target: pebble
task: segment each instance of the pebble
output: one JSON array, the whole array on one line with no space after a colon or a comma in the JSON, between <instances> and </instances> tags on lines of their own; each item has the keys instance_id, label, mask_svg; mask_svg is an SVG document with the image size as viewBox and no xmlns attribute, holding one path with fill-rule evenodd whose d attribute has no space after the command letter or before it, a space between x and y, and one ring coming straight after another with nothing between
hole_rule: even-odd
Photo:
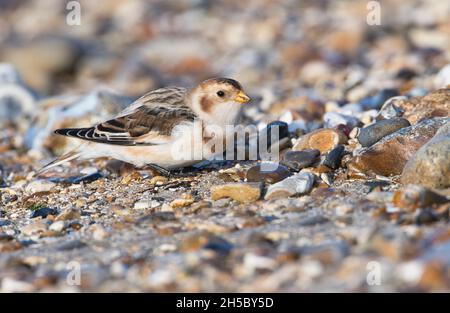
<instances>
[{"instance_id":1,"label":"pebble","mask_svg":"<svg viewBox=\"0 0 450 313\"><path fill-rule=\"evenodd\" d=\"M395 206L403 209L414 210L418 208L425 208L430 207L436 204L441 204L445 203L450 202L446 197L426 188L416 185L407 185L396 191L393 196L392 201Z\"/></svg>"},{"instance_id":2,"label":"pebble","mask_svg":"<svg viewBox=\"0 0 450 313\"><path fill-rule=\"evenodd\" d=\"M25 235L26 236L30 236L37 235L46 231L47 229L47 222L43 221L36 221L38 222L34 222L25 226L20 229L21 233Z\"/></svg>"},{"instance_id":3,"label":"pebble","mask_svg":"<svg viewBox=\"0 0 450 313\"><path fill-rule=\"evenodd\" d=\"M155 185L162 185L168 182L168 178L163 176L155 176L150 179L150 184Z\"/></svg>"},{"instance_id":4,"label":"pebble","mask_svg":"<svg viewBox=\"0 0 450 313\"><path fill-rule=\"evenodd\" d=\"M441 88L448 87L450 84L450 64L448 64L442 68L438 73L435 78L434 84L435 86L435 88Z\"/></svg>"},{"instance_id":5,"label":"pebble","mask_svg":"<svg viewBox=\"0 0 450 313\"><path fill-rule=\"evenodd\" d=\"M324 124L325 122L325 127L329 128L333 128L338 126L339 125L346 125L350 130L354 128L359 125L360 122L358 118L354 116L350 115L341 114L336 112L328 112L323 116Z\"/></svg>"},{"instance_id":6,"label":"pebble","mask_svg":"<svg viewBox=\"0 0 450 313\"><path fill-rule=\"evenodd\" d=\"M308 194L312 189L315 179L313 174L305 172L306 173L302 173L296 174L284 180L270 186L269 186L266 194L264 198L267 200L297 195L301 195Z\"/></svg>"},{"instance_id":7,"label":"pebble","mask_svg":"<svg viewBox=\"0 0 450 313\"><path fill-rule=\"evenodd\" d=\"M404 112L402 108L401 110L400 104L402 101L406 101L408 98L405 96L397 96L389 99L385 102L379 111L377 116L377 120L388 119L389 119L402 116Z\"/></svg>"},{"instance_id":8,"label":"pebble","mask_svg":"<svg viewBox=\"0 0 450 313\"><path fill-rule=\"evenodd\" d=\"M45 207L34 210L33 210L30 215L30 218L35 218L40 217L45 218L49 215L51 215L56 216L57 212L56 210L51 208Z\"/></svg>"},{"instance_id":9,"label":"pebble","mask_svg":"<svg viewBox=\"0 0 450 313\"><path fill-rule=\"evenodd\" d=\"M63 221L79 219L81 215L79 210L75 209L67 209L61 213L57 216L55 220L58 221Z\"/></svg>"},{"instance_id":10,"label":"pebble","mask_svg":"<svg viewBox=\"0 0 450 313\"><path fill-rule=\"evenodd\" d=\"M180 245L180 250L184 252L188 252L195 251L201 249L205 249L214 251L219 254L224 255L228 254L233 249L233 245L222 237L206 232L202 232L200 233L191 235L183 240Z\"/></svg>"},{"instance_id":11,"label":"pebble","mask_svg":"<svg viewBox=\"0 0 450 313\"><path fill-rule=\"evenodd\" d=\"M361 113L360 118L362 124L365 125L371 124L376 118L378 114L378 111L376 110L370 110Z\"/></svg>"},{"instance_id":12,"label":"pebble","mask_svg":"<svg viewBox=\"0 0 450 313\"><path fill-rule=\"evenodd\" d=\"M338 111L343 114L349 115L352 116L358 115L363 112L363 106L357 103L348 103L340 107Z\"/></svg>"},{"instance_id":13,"label":"pebble","mask_svg":"<svg viewBox=\"0 0 450 313\"><path fill-rule=\"evenodd\" d=\"M349 172L350 177L359 177L367 175L374 175L374 174L386 176L395 175L400 175L407 161L415 154L417 150L432 138L439 128L446 122L446 118L432 118L434 119L425 120L419 124L403 128L398 131L387 136L368 148L364 148L358 151L354 152L353 160L348 164Z\"/></svg>"},{"instance_id":14,"label":"pebble","mask_svg":"<svg viewBox=\"0 0 450 313\"><path fill-rule=\"evenodd\" d=\"M343 205L339 205L335 208L335 212L337 216L345 216L353 212L354 211L354 207L351 205L345 204L341 204Z\"/></svg>"},{"instance_id":15,"label":"pebble","mask_svg":"<svg viewBox=\"0 0 450 313\"><path fill-rule=\"evenodd\" d=\"M49 226L49 230L52 231L59 233L63 231L65 227L65 222L63 221L56 221Z\"/></svg>"},{"instance_id":16,"label":"pebble","mask_svg":"<svg viewBox=\"0 0 450 313\"><path fill-rule=\"evenodd\" d=\"M0 252L4 253L9 252L15 251L20 249L23 247L21 243L18 241L14 239L14 237L7 235L1 234L0 232Z\"/></svg>"},{"instance_id":17,"label":"pebble","mask_svg":"<svg viewBox=\"0 0 450 313\"><path fill-rule=\"evenodd\" d=\"M298 151L292 150L288 150L283 156L283 160L280 162L293 170L298 171L302 169L310 166L319 160L320 151L316 149L308 149L304 150Z\"/></svg>"},{"instance_id":18,"label":"pebble","mask_svg":"<svg viewBox=\"0 0 450 313\"><path fill-rule=\"evenodd\" d=\"M163 203L161 207L160 212L174 212L174 208L170 205L166 203Z\"/></svg>"},{"instance_id":19,"label":"pebble","mask_svg":"<svg viewBox=\"0 0 450 313\"><path fill-rule=\"evenodd\" d=\"M181 199L176 199L171 202L170 205L173 209L175 209L189 206L190 205L193 203L194 203L194 199L189 199L179 198Z\"/></svg>"},{"instance_id":20,"label":"pebble","mask_svg":"<svg viewBox=\"0 0 450 313\"><path fill-rule=\"evenodd\" d=\"M425 119L428 119L436 117L446 117L450 116L450 88L443 88L431 92L423 96L414 97L410 99L406 100L402 100L395 103L400 107L403 112L402 117L406 118L413 125L418 123Z\"/></svg>"},{"instance_id":21,"label":"pebble","mask_svg":"<svg viewBox=\"0 0 450 313\"><path fill-rule=\"evenodd\" d=\"M406 127L411 126L407 119L401 118L391 118L393 119L388 119L380 121L368 126L361 129L359 134L357 138L360 144L364 147L368 147L379 141L379 140L388 135L395 132L400 129Z\"/></svg>"},{"instance_id":22,"label":"pebble","mask_svg":"<svg viewBox=\"0 0 450 313\"><path fill-rule=\"evenodd\" d=\"M436 134L431 140L418 150L406 164L402 172L401 181L405 184L418 184L430 188L446 188L450 187L450 117L447 123L438 130Z\"/></svg>"},{"instance_id":23,"label":"pebble","mask_svg":"<svg viewBox=\"0 0 450 313\"><path fill-rule=\"evenodd\" d=\"M303 258L310 260L315 260L320 262L321 264L329 266L338 262L345 258L350 252L350 248L346 242L342 241L334 241L332 242L327 242L322 244L311 246L306 246L301 248L300 253Z\"/></svg>"},{"instance_id":24,"label":"pebble","mask_svg":"<svg viewBox=\"0 0 450 313\"><path fill-rule=\"evenodd\" d=\"M316 149L323 153L328 152L334 148L338 145L347 143L348 138L341 130L335 129L319 129L303 136L297 141L292 149L295 150Z\"/></svg>"},{"instance_id":25,"label":"pebble","mask_svg":"<svg viewBox=\"0 0 450 313\"><path fill-rule=\"evenodd\" d=\"M94 224L89 227L89 231L92 231L92 236L94 240L101 241L106 239L110 236L109 232L107 232L103 226L99 224Z\"/></svg>"},{"instance_id":26,"label":"pebble","mask_svg":"<svg viewBox=\"0 0 450 313\"><path fill-rule=\"evenodd\" d=\"M433 211L429 209L419 209L416 214L414 219L416 224L419 225L426 225L431 224L438 221L439 219L436 213Z\"/></svg>"},{"instance_id":27,"label":"pebble","mask_svg":"<svg viewBox=\"0 0 450 313\"><path fill-rule=\"evenodd\" d=\"M25 187L25 191L29 193L33 193L44 192L52 191L56 186L56 184L50 181L46 180L36 180L31 182Z\"/></svg>"},{"instance_id":28,"label":"pebble","mask_svg":"<svg viewBox=\"0 0 450 313\"><path fill-rule=\"evenodd\" d=\"M369 251L373 251L391 260L399 261L408 256L408 253L412 252L409 244L407 235L402 231L400 229L396 229L392 227L387 227L376 232L367 238L366 247Z\"/></svg>"},{"instance_id":29,"label":"pebble","mask_svg":"<svg viewBox=\"0 0 450 313\"><path fill-rule=\"evenodd\" d=\"M349 134L349 140L350 138L349 142L353 139L357 138L357 136L358 136L360 132L360 128L358 127L354 127L356 128L353 128Z\"/></svg>"},{"instance_id":30,"label":"pebble","mask_svg":"<svg viewBox=\"0 0 450 313\"><path fill-rule=\"evenodd\" d=\"M202 210L210 208L212 205L210 201L202 200L198 202L194 202L189 208L189 212L192 213L201 212ZM224 198L223 200L225 200Z\"/></svg>"},{"instance_id":31,"label":"pebble","mask_svg":"<svg viewBox=\"0 0 450 313\"><path fill-rule=\"evenodd\" d=\"M416 285L419 282L423 272L423 263L417 260L412 260L414 261L405 262L399 265L399 269L397 275L404 281L410 284Z\"/></svg>"},{"instance_id":32,"label":"pebble","mask_svg":"<svg viewBox=\"0 0 450 313\"><path fill-rule=\"evenodd\" d=\"M218 200L224 198L231 198L236 201L244 203L253 202L259 199L261 195L261 183L230 183L232 184L219 185L211 187L211 194L212 200Z\"/></svg>"},{"instance_id":33,"label":"pebble","mask_svg":"<svg viewBox=\"0 0 450 313\"><path fill-rule=\"evenodd\" d=\"M272 270L276 267L277 263L274 259L265 256L257 255L253 253L247 253L244 257L243 263L246 270L249 274L253 274L255 270Z\"/></svg>"},{"instance_id":34,"label":"pebble","mask_svg":"<svg viewBox=\"0 0 450 313\"><path fill-rule=\"evenodd\" d=\"M333 178L331 173L321 173L320 176L321 180L326 184L329 186L331 186L333 182Z\"/></svg>"},{"instance_id":35,"label":"pebble","mask_svg":"<svg viewBox=\"0 0 450 313\"><path fill-rule=\"evenodd\" d=\"M0 83L1 85L8 84L19 84L23 83L23 80L19 72L12 64L8 63L0 63Z\"/></svg>"},{"instance_id":36,"label":"pebble","mask_svg":"<svg viewBox=\"0 0 450 313\"><path fill-rule=\"evenodd\" d=\"M298 226L310 226L327 223L327 222L331 221L329 219L320 214L317 214L303 218L298 224Z\"/></svg>"},{"instance_id":37,"label":"pebble","mask_svg":"<svg viewBox=\"0 0 450 313\"><path fill-rule=\"evenodd\" d=\"M36 289L35 288L31 283L24 281L19 280L11 277L4 277L2 280L0 291L6 293L27 293L32 292Z\"/></svg>"},{"instance_id":38,"label":"pebble","mask_svg":"<svg viewBox=\"0 0 450 313\"><path fill-rule=\"evenodd\" d=\"M274 166L269 166L268 171L264 168L264 165L258 164L248 169L246 174L246 178L248 182L263 182L271 184L278 182L282 180L291 175L290 171L287 167L280 164L273 164ZM272 167L277 166L273 171Z\"/></svg>"},{"instance_id":39,"label":"pebble","mask_svg":"<svg viewBox=\"0 0 450 313\"><path fill-rule=\"evenodd\" d=\"M146 209L158 207L160 204L161 203L155 200L140 200L134 203L134 209L139 210L144 210Z\"/></svg>"},{"instance_id":40,"label":"pebble","mask_svg":"<svg viewBox=\"0 0 450 313\"><path fill-rule=\"evenodd\" d=\"M220 255L225 256L231 252L233 248L233 246L230 242L223 238L216 235L209 237L208 241L204 244L202 248L205 249L211 250L219 254Z\"/></svg>"},{"instance_id":41,"label":"pebble","mask_svg":"<svg viewBox=\"0 0 450 313\"><path fill-rule=\"evenodd\" d=\"M77 199L74 203L75 207L79 209L87 205L87 200L82 198Z\"/></svg>"},{"instance_id":42,"label":"pebble","mask_svg":"<svg viewBox=\"0 0 450 313\"><path fill-rule=\"evenodd\" d=\"M389 99L398 95L398 91L395 89L391 89L387 88L389 89L384 89L379 92L375 95L364 99L360 102L366 110L367 109L380 109L383 104Z\"/></svg>"},{"instance_id":43,"label":"pebble","mask_svg":"<svg viewBox=\"0 0 450 313\"><path fill-rule=\"evenodd\" d=\"M59 251L69 251L74 250L81 249L87 246L87 244L81 240L75 239L76 240L72 240L66 241L58 245L56 248Z\"/></svg>"},{"instance_id":44,"label":"pebble","mask_svg":"<svg viewBox=\"0 0 450 313\"><path fill-rule=\"evenodd\" d=\"M38 103L41 109L41 114L37 115L32 126L31 124L26 134L26 146L31 148L37 151L50 150L56 154L62 154L69 148L73 148L70 139L55 135L52 130L64 127L81 127L94 124L100 121L120 112L126 105L130 104L132 100L112 92L110 89L101 87L93 89L90 93L76 96L66 95L59 97L46 98ZM78 183L84 180L88 179L92 180L98 178L100 173L89 173L91 174L78 176L55 179L55 182Z\"/></svg>"},{"instance_id":45,"label":"pebble","mask_svg":"<svg viewBox=\"0 0 450 313\"><path fill-rule=\"evenodd\" d=\"M338 145L338 146L331 150L325 157L323 164L324 165L332 169L336 169L340 166L341 162L345 149L346 148L342 145Z\"/></svg>"},{"instance_id":46,"label":"pebble","mask_svg":"<svg viewBox=\"0 0 450 313\"><path fill-rule=\"evenodd\" d=\"M297 120L302 122L303 122L304 125L304 122L296 111L290 109L286 109L283 114L282 113L278 119L278 121L280 121L287 124L290 132L293 132L293 129L290 129L292 123L295 123Z\"/></svg>"},{"instance_id":47,"label":"pebble","mask_svg":"<svg viewBox=\"0 0 450 313\"><path fill-rule=\"evenodd\" d=\"M223 169L219 170L219 177L223 180L227 182L239 182L245 179L246 173L241 168L233 167L231 168Z\"/></svg>"},{"instance_id":48,"label":"pebble","mask_svg":"<svg viewBox=\"0 0 450 313\"><path fill-rule=\"evenodd\" d=\"M417 72L410 68L402 68L396 73L395 78L403 80L408 81L412 79L417 76Z\"/></svg>"},{"instance_id":49,"label":"pebble","mask_svg":"<svg viewBox=\"0 0 450 313\"><path fill-rule=\"evenodd\" d=\"M2 92L2 96L0 98L0 108L2 109L0 113L0 122L5 125L12 121L19 124L23 123L27 124L34 115L36 111L36 94L25 85L16 69L10 64L0 63L0 85L5 92ZM22 134L26 132L26 125L17 125L17 131ZM15 97L14 94L20 94L20 96ZM11 96L7 96L10 92Z\"/></svg>"},{"instance_id":50,"label":"pebble","mask_svg":"<svg viewBox=\"0 0 450 313\"><path fill-rule=\"evenodd\" d=\"M266 157L261 153L266 153L265 149L267 149L267 153L272 151L272 146L277 145L278 152L285 148L290 147L289 132L289 127L286 122L278 121L274 121L270 123L263 129L258 133L258 153L260 159ZM262 143L265 141L266 143L266 147L260 147L260 143Z\"/></svg>"}]
</instances>

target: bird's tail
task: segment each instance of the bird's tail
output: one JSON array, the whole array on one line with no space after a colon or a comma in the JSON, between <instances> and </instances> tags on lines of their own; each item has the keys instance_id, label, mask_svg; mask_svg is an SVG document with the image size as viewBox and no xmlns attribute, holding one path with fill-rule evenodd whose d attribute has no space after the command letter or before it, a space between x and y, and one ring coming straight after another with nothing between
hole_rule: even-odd
<instances>
[{"instance_id":1,"label":"bird's tail","mask_svg":"<svg viewBox=\"0 0 450 313\"><path fill-rule=\"evenodd\" d=\"M46 165L36 172L35 177L40 175L50 169L57 166L75 159L79 158L81 155L80 149L76 149L71 151L59 157Z\"/></svg>"}]
</instances>

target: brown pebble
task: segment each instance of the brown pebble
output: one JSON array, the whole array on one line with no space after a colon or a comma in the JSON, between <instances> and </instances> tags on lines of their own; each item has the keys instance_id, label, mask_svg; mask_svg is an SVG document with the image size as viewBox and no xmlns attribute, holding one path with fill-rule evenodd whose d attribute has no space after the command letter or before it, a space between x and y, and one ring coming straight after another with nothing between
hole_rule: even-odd
<instances>
[{"instance_id":1,"label":"brown pebble","mask_svg":"<svg viewBox=\"0 0 450 313\"><path fill-rule=\"evenodd\" d=\"M257 183L232 183L230 184L214 186L211 189L211 196L213 200L218 200L224 198L231 198L236 201L246 203L255 201L259 199L261 195L261 184Z\"/></svg>"},{"instance_id":2,"label":"brown pebble","mask_svg":"<svg viewBox=\"0 0 450 313\"><path fill-rule=\"evenodd\" d=\"M293 150L318 149L322 154L330 151L338 145L347 143L348 139L346 135L341 130L335 129L323 129L319 129L303 136L294 144Z\"/></svg>"}]
</instances>

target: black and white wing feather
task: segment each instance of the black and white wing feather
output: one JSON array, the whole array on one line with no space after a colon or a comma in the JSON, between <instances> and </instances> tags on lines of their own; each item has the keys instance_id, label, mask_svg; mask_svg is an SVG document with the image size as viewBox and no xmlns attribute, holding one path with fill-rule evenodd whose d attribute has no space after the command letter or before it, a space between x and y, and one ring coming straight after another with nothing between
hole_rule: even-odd
<instances>
[{"instance_id":1,"label":"black and white wing feather","mask_svg":"<svg viewBox=\"0 0 450 313\"><path fill-rule=\"evenodd\" d=\"M116 117L107 121L88 128L68 128L55 130L55 133L62 135L105 144L134 146L139 145L155 145L167 143L170 139L173 128L180 123L194 121L196 115L190 108L185 105L186 90L184 88L171 87L153 90L137 100Z\"/></svg>"}]
</instances>

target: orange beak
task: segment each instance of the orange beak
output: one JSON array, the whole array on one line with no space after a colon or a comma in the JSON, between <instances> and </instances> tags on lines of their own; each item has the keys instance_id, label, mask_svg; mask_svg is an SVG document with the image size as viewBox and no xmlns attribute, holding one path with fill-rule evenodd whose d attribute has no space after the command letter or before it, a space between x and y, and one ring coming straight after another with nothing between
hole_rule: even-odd
<instances>
[{"instance_id":1,"label":"orange beak","mask_svg":"<svg viewBox=\"0 0 450 313\"><path fill-rule=\"evenodd\" d=\"M239 93L237 95L234 100L237 102L242 103L246 103L250 101L251 100L249 96L246 95L243 91L239 91Z\"/></svg>"}]
</instances>

